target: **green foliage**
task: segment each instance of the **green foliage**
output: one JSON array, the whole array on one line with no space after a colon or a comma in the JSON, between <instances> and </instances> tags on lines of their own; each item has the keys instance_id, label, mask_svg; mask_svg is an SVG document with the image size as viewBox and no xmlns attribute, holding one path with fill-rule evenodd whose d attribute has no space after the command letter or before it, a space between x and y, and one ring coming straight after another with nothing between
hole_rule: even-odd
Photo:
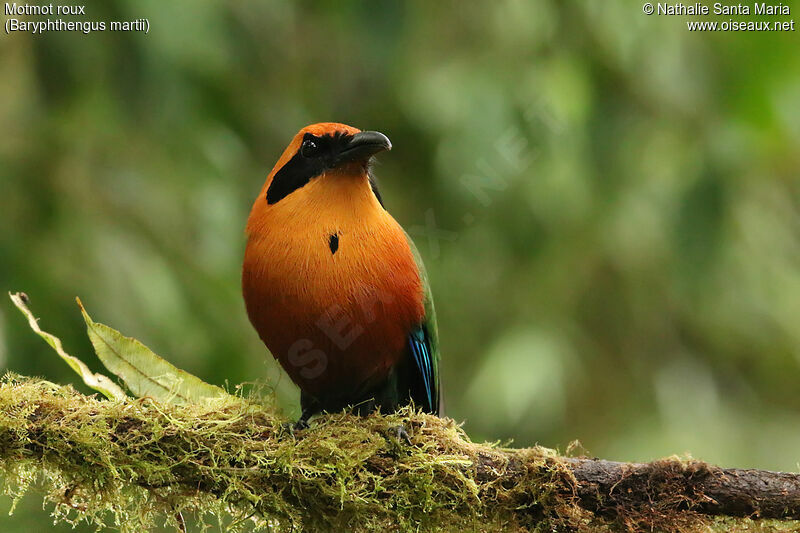
<instances>
[{"instance_id":1,"label":"green foliage","mask_svg":"<svg viewBox=\"0 0 800 533\"><path fill-rule=\"evenodd\" d=\"M120 387L106 376L98 373L93 373L83 361L66 353L59 338L40 329L38 321L27 306L28 298L24 293L9 294L12 301L28 320L32 330L46 341L57 353L82 379L87 386L103 394L110 399L122 399L127 396Z\"/></svg>"},{"instance_id":2,"label":"green foliage","mask_svg":"<svg viewBox=\"0 0 800 533\"><path fill-rule=\"evenodd\" d=\"M238 403L239 399L225 392L222 388L206 383L195 376L176 367L153 352L138 340L122 335L111 327L93 321L79 300L77 300L87 327L87 331L97 355L107 369L122 379L130 391L138 397L151 397L164 403L189 404L198 404L209 403L219 406L228 403Z\"/></svg>"},{"instance_id":3,"label":"green foliage","mask_svg":"<svg viewBox=\"0 0 800 533\"><path fill-rule=\"evenodd\" d=\"M136 339L124 336L109 326L94 322L79 299L77 301L87 327L87 332L97 355L106 368L120 378L134 395L140 397L150 397L165 403L186 404L211 404L217 406L242 403L241 399L226 392L221 388L207 383L175 366L156 354ZM86 385L104 394L107 398L120 400L127 397L120 387L104 375L91 372L83 361L66 353L59 338L40 329L37 321L28 307L28 297L23 293L9 294L12 301L28 320L33 331L47 341L59 355L83 380Z\"/></svg>"}]
</instances>

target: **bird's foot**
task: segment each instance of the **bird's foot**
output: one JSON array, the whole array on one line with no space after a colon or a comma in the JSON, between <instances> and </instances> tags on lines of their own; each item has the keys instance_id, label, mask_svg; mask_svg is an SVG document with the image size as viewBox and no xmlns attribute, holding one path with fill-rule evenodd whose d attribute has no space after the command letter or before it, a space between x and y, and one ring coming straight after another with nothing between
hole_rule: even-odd
<instances>
[{"instance_id":1,"label":"bird's foot","mask_svg":"<svg viewBox=\"0 0 800 533\"><path fill-rule=\"evenodd\" d=\"M300 431L310 428L308 421L302 418L295 422L286 422L281 425L282 430L289 433L293 439L295 436L295 431Z\"/></svg>"},{"instance_id":2,"label":"bird's foot","mask_svg":"<svg viewBox=\"0 0 800 533\"><path fill-rule=\"evenodd\" d=\"M388 428L387 432L390 436L395 438L399 441L405 441L409 446L413 444L409 434L404 425L396 425Z\"/></svg>"}]
</instances>

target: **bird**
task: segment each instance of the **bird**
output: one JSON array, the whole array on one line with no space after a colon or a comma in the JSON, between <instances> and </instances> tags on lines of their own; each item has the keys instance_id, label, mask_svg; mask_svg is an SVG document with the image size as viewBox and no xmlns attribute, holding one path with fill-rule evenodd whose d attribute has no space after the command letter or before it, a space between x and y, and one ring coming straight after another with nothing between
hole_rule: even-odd
<instances>
[{"instance_id":1,"label":"bird","mask_svg":"<svg viewBox=\"0 0 800 533\"><path fill-rule=\"evenodd\" d=\"M301 415L295 427L307 427L309 418L323 412L351 411L363 415L376 411L393 412L410 403L428 413L440 415L439 341L432 293L421 257L411 238L387 211L370 167L375 155L393 148L388 136L376 131L363 131L344 124L327 122L305 126L295 135L274 166L254 202L246 226L246 243L242 272L242 289L248 317L264 344L300 390Z\"/></svg>"}]
</instances>

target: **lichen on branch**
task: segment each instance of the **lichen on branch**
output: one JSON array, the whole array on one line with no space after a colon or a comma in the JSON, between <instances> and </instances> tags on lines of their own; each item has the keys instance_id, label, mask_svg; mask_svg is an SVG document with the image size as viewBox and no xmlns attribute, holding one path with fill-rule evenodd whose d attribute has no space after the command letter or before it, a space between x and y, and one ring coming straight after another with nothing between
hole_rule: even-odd
<instances>
[{"instance_id":1,"label":"lichen on branch","mask_svg":"<svg viewBox=\"0 0 800 533\"><path fill-rule=\"evenodd\" d=\"M594 511L571 461L546 448L505 449L471 442L455 422L406 410L396 414L358 417L342 413L319 417L309 429L292 434L270 406L243 403L218 405L171 405L148 399L105 400L79 394L74 388L8 374L0 383L0 465L8 491L20 498L31 486L43 487L58 519L80 521L137 532L164 522L180 529L185 522L197 521L218 528L282 531L516 531L622 530L643 527L705 531L711 528L727 530L734 522L703 517L684 501L642 506L631 500L629 509ZM737 530L792 530L794 522L735 520ZM412 445L395 440L389 428L403 423L412 434Z\"/></svg>"},{"instance_id":2,"label":"lichen on branch","mask_svg":"<svg viewBox=\"0 0 800 533\"><path fill-rule=\"evenodd\" d=\"M178 514L196 514L206 521L219 519L227 526L250 523L279 530L396 527L409 530L447 522L458 523L479 516L485 495L512 505L513 488L479 486L469 474L474 451L453 422L420 415L358 418L343 414L322 418L309 430L291 435L269 408L206 407L165 405L146 398L121 401L99 400L48 382L9 376L0 384L0 464L12 489L20 495L40 471L58 517L140 530L163 518L176 524ZM413 431L415 446L397 442L385 432L389 426L405 422Z\"/></svg>"}]
</instances>

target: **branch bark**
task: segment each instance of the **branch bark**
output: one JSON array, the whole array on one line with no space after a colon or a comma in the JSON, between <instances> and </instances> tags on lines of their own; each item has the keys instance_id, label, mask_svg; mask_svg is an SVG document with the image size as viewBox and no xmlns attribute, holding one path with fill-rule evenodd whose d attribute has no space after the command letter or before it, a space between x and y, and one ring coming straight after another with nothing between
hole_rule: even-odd
<instances>
[{"instance_id":1,"label":"branch bark","mask_svg":"<svg viewBox=\"0 0 800 533\"><path fill-rule=\"evenodd\" d=\"M800 519L800 474L749 469L721 468L698 461L684 462L677 460L665 460L652 463L626 463L584 458L564 458L576 479L576 491L583 507L594 512L612 516L621 509L649 508L655 503L669 503L677 509L690 509L702 514L747 517Z\"/></svg>"},{"instance_id":2,"label":"branch bark","mask_svg":"<svg viewBox=\"0 0 800 533\"><path fill-rule=\"evenodd\" d=\"M282 421L270 407L170 406L147 399L114 401L86 397L69 387L8 375L0 384L0 467L10 488L22 493L36 473L44 480L56 517L136 529L149 528L159 516L178 529L189 512L203 520L217 519L234 528L251 521L274 530L345 531L424 531L429 530L524 531L532 529L564 531L625 530L729 530L731 521L708 518L713 515L737 517L736 530L796 527L790 520L800 518L800 475L787 473L719 468L705 463L674 458L648 463L625 463L561 456L545 448L505 449L474 443L450 420L410 412L361 418L344 414L328 415L314 422L311 429L292 435L283 429ZM413 436L411 446L392 438L390 428L403 423ZM785 522L758 522L749 518L774 518Z\"/></svg>"}]
</instances>

